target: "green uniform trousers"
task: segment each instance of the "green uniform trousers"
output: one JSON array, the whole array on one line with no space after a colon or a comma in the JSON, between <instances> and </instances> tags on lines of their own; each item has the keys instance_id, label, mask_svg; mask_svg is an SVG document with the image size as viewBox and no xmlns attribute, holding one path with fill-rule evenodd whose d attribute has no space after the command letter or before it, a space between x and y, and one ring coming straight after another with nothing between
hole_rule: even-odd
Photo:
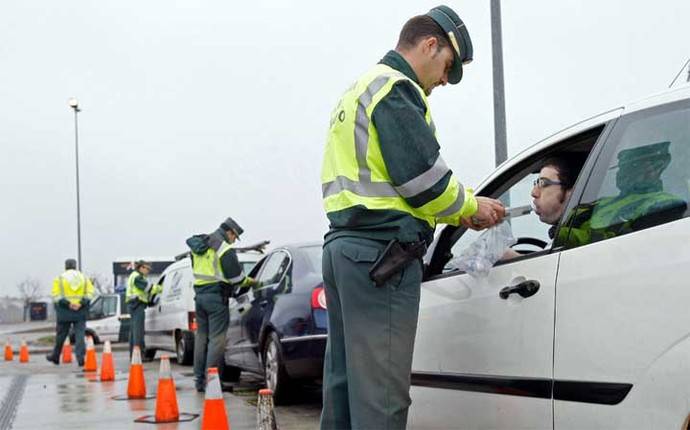
<instances>
[{"instance_id":1,"label":"green uniform trousers","mask_svg":"<svg viewBox=\"0 0 690 430\"><path fill-rule=\"evenodd\" d=\"M129 345L130 357L131 357L133 346L139 345L142 356L145 354L145 343L144 339L145 329L145 314L146 304L138 300L133 300L127 303L130 316L130 326Z\"/></svg>"},{"instance_id":2,"label":"green uniform trousers","mask_svg":"<svg viewBox=\"0 0 690 430\"><path fill-rule=\"evenodd\" d=\"M197 327L194 346L194 370L196 386L199 390L205 388L207 368L217 367L220 372L224 362L224 354L226 335L229 323L229 312L228 301L218 291L206 293L197 289L195 297L195 307Z\"/></svg>"},{"instance_id":3,"label":"green uniform trousers","mask_svg":"<svg viewBox=\"0 0 690 430\"><path fill-rule=\"evenodd\" d=\"M385 242L353 237L339 237L325 244L323 255L323 275L328 307L329 327L324 367L323 388L323 407L320 424L322 430L340 429L385 430L406 428L407 412L411 402L409 394L412 357L417 325L422 269L420 261L413 261L381 287L376 287L367 273L386 246Z\"/></svg>"},{"instance_id":4,"label":"green uniform trousers","mask_svg":"<svg viewBox=\"0 0 690 430\"><path fill-rule=\"evenodd\" d=\"M56 340L52 356L55 361L59 361L63 345L70 331L70 328L73 327L75 339L75 353L79 366L83 365L85 354L85 332L86 320L77 320L75 321L58 321L56 327Z\"/></svg>"}]
</instances>

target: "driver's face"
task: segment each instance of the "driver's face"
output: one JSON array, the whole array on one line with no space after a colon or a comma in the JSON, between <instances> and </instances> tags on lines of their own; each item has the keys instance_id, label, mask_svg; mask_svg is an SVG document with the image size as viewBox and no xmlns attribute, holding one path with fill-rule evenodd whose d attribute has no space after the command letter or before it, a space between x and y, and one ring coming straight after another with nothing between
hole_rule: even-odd
<instances>
[{"instance_id":1,"label":"driver's face","mask_svg":"<svg viewBox=\"0 0 690 430\"><path fill-rule=\"evenodd\" d=\"M572 190L565 191L561 185L552 184L541 188L535 185L532 190L531 194L536 213L541 221L547 224L554 225L558 223L563 213L567 201L572 191ZM540 171L539 176L553 181L559 181L558 173L556 169L550 166L545 166Z\"/></svg>"}]
</instances>

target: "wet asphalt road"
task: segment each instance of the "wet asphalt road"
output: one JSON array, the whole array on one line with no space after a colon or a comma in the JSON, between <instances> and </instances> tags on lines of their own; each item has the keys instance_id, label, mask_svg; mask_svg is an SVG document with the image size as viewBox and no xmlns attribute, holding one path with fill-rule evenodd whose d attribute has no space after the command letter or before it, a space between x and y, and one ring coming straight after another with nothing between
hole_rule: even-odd
<instances>
[{"instance_id":1,"label":"wet asphalt road","mask_svg":"<svg viewBox=\"0 0 690 430\"><path fill-rule=\"evenodd\" d=\"M116 381L103 383L91 381L74 364L56 366L44 360L45 353L33 352L29 363L24 364L18 363L18 354L12 362L0 361L0 429L74 429L78 428L103 429L154 428L152 424L133 423L136 418L155 413L155 399L123 401L112 400L113 396L126 393L129 363L127 351L115 351L114 356L116 371ZM223 388L233 392L224 392L227 413L232 429L255 429L257 390L263 387L258 377L244 374L238 384L226 384ZM308 387L296 394L294 403L276 408L276 417L280 429L308 430L318 428L318 419L321 407L319 387ZM177 390L179 412L202 414L204 395L195 391L190 367L177 365L173 359L172 368ZM147 393L156 393L160 352L155 362L145 363ZM200 417L192 421L169 424L156 424L155 429L199 429L201 424ZM97 349L100 362L100 345Z\"/></svg>"}]
</instances>

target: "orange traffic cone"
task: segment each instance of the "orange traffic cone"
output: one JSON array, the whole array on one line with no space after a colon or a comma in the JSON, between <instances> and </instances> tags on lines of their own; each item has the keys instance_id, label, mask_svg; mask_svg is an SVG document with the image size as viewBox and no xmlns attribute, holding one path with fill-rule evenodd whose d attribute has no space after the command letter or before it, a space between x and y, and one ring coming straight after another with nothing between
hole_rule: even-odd
<instances>
[{"instance_id":1,"label":"orange traffic cone","mask_svg":"<svg viewBox=\"0 0 690 430\"><path fill-rule=\"evenodd\" d=\"M142 363L140 346L133 346L131 364L130 366L128 383L127 394L123 396L117 396L111 397L115 400L146 399L151 399L156 396L146 395L146 389L144 371Z\"/></svg>"},{"instance_id":2,"label":"orange traffic cone","mask_svg":"<svg viewBox=\"0 0 690 430\"><path fill-rule=\"evenodd\" d=\"M158 387L156 401L155 415L144 416L136 419L135 422L156 423L165 423L190 421L198 417L198 414L179 413L174 381L172 375L169 358L167 355L162 355L160 365Z\"/></svg>"},{"instance_id":3,"label":"orange traffic cone","mask_svg":"<svg viewBox=\"0 0 690 430\"><path fill-rule=\"evenodd\" d=\"M140 346L134 346L133 348L128 385L127 394L130 399L140 398L146 398L146 389L143 365L141 358Z\"/></svg>"},{"instance_id":4,"label":"orange traffic cone","mask_svg":"<svg viewBox=\"0 0 690 430\"><path fill-rule=\"evenodd\" d=\"M108 381L115 381L115 376L113 359L110 341L108 339L105 343L104 348L102 355L101 367L100 380L101 382Z\"/></svg>"},{"instance_id":5,"label":"orange traffic cone","mask_svg":"<svg viewBox=\"0 0 690 430\"><path fill-rule=\"evenodd\" d=\"M70 342L69 337L67 337L64 344L63 343L62 354L62 363L68 364L67 363L72 363L72 347Z\"/></svg>"},{"instance_id":6,"label":"orange traffic cone","mask_svg":"<svg viewBox=\"0 0 690 430\"><path fill-rule=\"evenodd\" d=\"M225 403L223 397L217 368L213 367L208 369L205 399L202 421L201 430L230 430L230 424L226 414Z\"/></svg>"},{"instance_id":7,"label":"orange traffic cone","mask_svg":"<svg viewBox=\"0 0 690 430\"><path fill-rule=\"evenodd\" d=\"M266 388L259 390L259 393L257 407L257 430L277 430L277 425L274 412L273 393L271 389Z\"/></svg>"},{"instance_id":8,"label":"orange traffic cone","mask_svg":"<svg viewBox=\"0 0 690 430\"><path fill-rule=\"evenodd\" d=\"M13 361L13 352L11 344L9 340L9 338L6 342L5 347L4 357L5 361Z\"/></svg>"},{"instance_id":9,"label":"orange traffic cone","mask_svg":"<svg viewBox=\"0 0 690 430\"><path fill-rule=\"evenodd\" d=\"M96 372L98 368L97 365L96 351L95 350L93 339L91 336L87 336L86 341L86 356L83 370L86 372Z\"/></svg>"},{"instance_id":10,"label":"orange traffic cone","mask_svg":"<svg viewBox=\"0 0 690 430\"><path fill-rule=\"evenodd\" d=\"M22 340L20 350L20 363L28 363L29 361L29 353L27 344L25 340Z\"/></svg>"}]
</instances>

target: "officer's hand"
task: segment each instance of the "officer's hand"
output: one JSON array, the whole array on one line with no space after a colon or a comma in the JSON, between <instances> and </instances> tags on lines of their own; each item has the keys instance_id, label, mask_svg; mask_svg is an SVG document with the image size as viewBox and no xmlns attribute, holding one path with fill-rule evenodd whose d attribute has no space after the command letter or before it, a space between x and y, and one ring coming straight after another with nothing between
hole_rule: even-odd
<instances>
[{"instance_id":1,"label":"officer's hand","mask_svg":"<svg viewBox=\"0 0 690 430\"><path fill-rule=\"evenodd\" d=\"M501 202L495 199L484 197L476 197L478 208L476 213L472 216L461 220L462 225L473 230L482 230L500 223L505 215L505 207Z\"/></svg>"}]
</instances>

